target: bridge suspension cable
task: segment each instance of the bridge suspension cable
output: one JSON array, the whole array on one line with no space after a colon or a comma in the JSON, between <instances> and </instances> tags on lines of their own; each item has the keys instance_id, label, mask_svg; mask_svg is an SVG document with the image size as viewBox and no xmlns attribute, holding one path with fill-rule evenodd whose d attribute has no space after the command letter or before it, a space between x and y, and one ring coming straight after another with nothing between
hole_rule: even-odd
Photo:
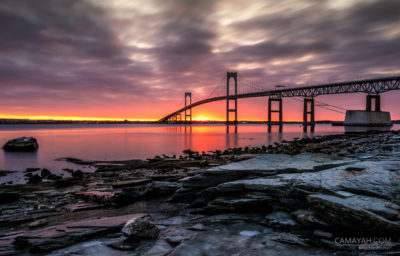
<instances>
[{"instance_id":1,"label":"bridge suspension cable","mask_svg":"<svg viewBox=\"0 0 400 256\"><path fill-rule=\"evenodd\" d=\"M224 94L226 88L224 83L226 79L226 73L221 79L219 82L210 93L205 99L219 96Z\"/></svg>"},{"instance_id":2,"label":"bridge suspension cable","mask_svg":"<svg viewBox=\"0 0 400 256\"><path fill-rule=\"evenodd\" d=\"M341 109L345 110L345 109L340 107L329 104L323 103L315 100L315 102L317 102L317 104L315 104L315 106L321 108L335 112L343 114L345 114L345 112L340 110L334 109L327 107L328 106L335 108ZM293 98L289 98L300 102L302 102L304 101L295 97L291 97Z\"/></svg>"},{"instance_id":3,"label":"bridge suspension cable","mask_svg":"<svg viewBox=\"0 0 400 256\"><path fill-rule=\"evenodd\" d=\"M242 77L238 78L238 94L244 94L258 92L266 91L271 89L271 86L263 87L265 86L260 86L257 84L246 79L245 77L241 76Z\"/></svg>"},{"instance_id":4,"label":"bridge suspension cable","mask_svg":"<svg viewBox=\"0 0 400 256\"><path fill-rule=\"evenodd\" d=\"M347 109L337 106L333 105L319 101L315 100L315 102L316 102L322 106L326 106L335 108L340 110L344 110L344 111Z\"/></svg>"}]
</instances>

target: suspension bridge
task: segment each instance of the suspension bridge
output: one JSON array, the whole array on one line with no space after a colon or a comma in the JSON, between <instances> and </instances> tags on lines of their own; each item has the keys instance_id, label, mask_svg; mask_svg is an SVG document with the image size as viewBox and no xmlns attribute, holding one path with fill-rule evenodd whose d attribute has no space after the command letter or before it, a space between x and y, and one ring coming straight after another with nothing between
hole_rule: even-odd
<instances>
[{"instance_id":1,"label":"suspension bridge","mask_svg":"<svg viewBox=\"0 0 400 256\"><path fill-rule=\"evenodd\" d=\"M282 128L282 98L287 97L302 97L304 102L303 121L304 126L314 126L315 122L314 118L315 114L315 105L329 110L343 113L344 108L339 107L321 102L315 100L315 97L322 95L337 94L360 93L366 93L366 111L373 112L380 112L380 94L388 91L400 89L400 76L395 76L371 79L359 80L331 83L301 87L285 88L285 86L275 85L273 88L261 87L245 80L239 80L237 72L228 72L217 87L204 99L192 101L192 92L185 92L184 102L184 106L176 111L165 116L159 120L160 122L177 121L185 121L187 123L192 123L192 109L197 106L212 102L226 100L226 124L238 124L237 114L238 106L237 101L242 98L263 97L268 97L268 125L270 130L271 125L278 125ZM273 113L277 113L279 117L278 121L272 121L271 117ZM226 85L220 84L226 77ZM234 114L234 120L230 119L230 113ZM278 105L278 109L273 109L273 105ZM184 120L182 118L182 112L184 116ZM272 104L275 102L279 104Z\"/></svg>"}]
</instances>

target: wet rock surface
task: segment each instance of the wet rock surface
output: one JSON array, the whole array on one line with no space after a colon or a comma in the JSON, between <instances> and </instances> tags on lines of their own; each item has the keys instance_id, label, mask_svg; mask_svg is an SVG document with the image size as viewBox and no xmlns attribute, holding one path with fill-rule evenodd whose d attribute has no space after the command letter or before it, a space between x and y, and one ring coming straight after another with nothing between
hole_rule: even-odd
<instances>
[{"instance_id":1,"label":"wet rock surface","mask_svg":"<svg viewBox=\"0 0 400 256\"><path fill-rule=\"evenodd\" d=\"M32 137L21 137L8 141L3 147L3 149L6 151L19 152L26 152L35 151L37 150L39 146L36 139Z\"/></svg>"},{"instance_id":2,"label":"wet rock surface","mask_svg":"<svg viewBox=\"0 0 400 256\"><path fill-rule=\"evenodd\" d=\"M78 241L84 241L96 236L103 235L112 232L118 231L121 229L125 222L131 219L140 217L140 215L134 214L132 215L125 215L114 217L106 217L95 219L88 219L77 221L68 222L61 225L51 226L44 228L26 232L16 237L13 244L18 248L21 248L32 253L41 253L68 246L74 244Z\"/></svg>"},{"instance_id":3,"label":"wet rock surface","mask_svg":"<svg viewBox=\"0 0 400 256\"><path fill-rule=\"evenodd\" d=\"M65 170L72 176L63 178L46 169L29 169L26 173L27 184L21 185L3 184L0 188L0 255L29 254L71 255L275 255L396 255L400 249L400 153L397 146L400 142L399 132L338 135L303 139L257 148L246 148L200 153L188 150L180 157L157 157L153 159L103 162L67 159L81 164L97 166L97 171L92 173L79 170Z\"/></svg>"}]
</instances>

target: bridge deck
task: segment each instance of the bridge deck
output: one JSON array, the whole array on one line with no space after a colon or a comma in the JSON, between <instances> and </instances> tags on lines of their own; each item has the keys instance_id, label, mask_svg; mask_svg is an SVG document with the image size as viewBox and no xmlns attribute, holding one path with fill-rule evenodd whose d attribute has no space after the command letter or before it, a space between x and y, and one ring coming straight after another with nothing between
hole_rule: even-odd
<instances>
[{"instance_id":1,"label":"bridge deck","mask_svg":"<svg viewBox=\"0 0 400 256\"><path fill-rule=\"evenodd\" d=\"M266 96L281 95L281 97L315 97L321 95L352 93L361 93L377 94L392 90L400 90L400 76L394 76L392 77L388 77L353 81L334 83L302 87L291 88L276 90L271 90L241 94L237 94L237 98L261 97ZM220 96L197 101L186 107L191 108L214 101L226 100L227 96ZM163 122L185 110L184 107L160 119L159 121ZM234 99L234 94L228 97Z\"/></svg>"}]
</instances>

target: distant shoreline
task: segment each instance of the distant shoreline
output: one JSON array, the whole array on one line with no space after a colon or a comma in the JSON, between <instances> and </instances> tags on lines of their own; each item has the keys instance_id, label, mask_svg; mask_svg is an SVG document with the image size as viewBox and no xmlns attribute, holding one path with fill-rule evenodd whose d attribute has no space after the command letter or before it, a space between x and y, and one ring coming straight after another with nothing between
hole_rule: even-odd
<instances>
[{"instance_id":1,"label":"distant shoreline","mask_svg":"<svg viewBox=\"0 0 400 256\"><path fill-rule=\"evenodd\" d=\"M0 125L3 124L185 124L185 121L181 121L169 122L165 123L157 121L97 121L86 121L78 120L80 121L68 120L40 120L18 119L0 119ZM192 121L192 124L225 124L225 121ZM343 123L343 121L335 121L326 120L322 121L316 121L315 124L328 124L339 125ZM267 124L267 121L239 121L239 124ZM284 121L283 124L302 124L302 121ZM392 120L393 124L400 124L400 120Z\"/></svg>"}]
</instances>

